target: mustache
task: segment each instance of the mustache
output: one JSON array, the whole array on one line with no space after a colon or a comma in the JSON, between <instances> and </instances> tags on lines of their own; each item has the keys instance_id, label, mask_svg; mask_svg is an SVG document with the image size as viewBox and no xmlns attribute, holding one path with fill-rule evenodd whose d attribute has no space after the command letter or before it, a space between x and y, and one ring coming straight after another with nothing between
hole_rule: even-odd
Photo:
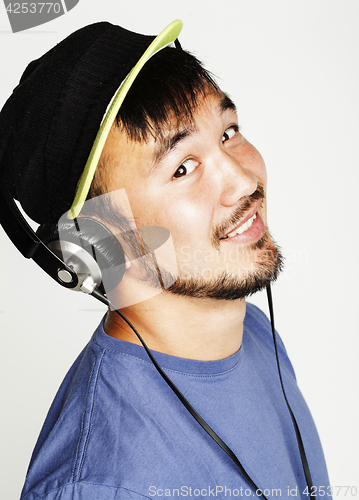
<instances>
[{"instance_id":1,"label":"mustache","mask_svg":"<svg viewBox=\"0 0 359 500\"><path fill-rule=\"evenodd\" d=\"M240 206L237 207L232 215L228 218L223 221L214 228L212 239L213 246L218 246L218 242L229 230L240 222L247 212L257 200L265 197L264 188L262 185L258 185L257 189L251 195L244 198Z\"/></svg>"}]
</instances>

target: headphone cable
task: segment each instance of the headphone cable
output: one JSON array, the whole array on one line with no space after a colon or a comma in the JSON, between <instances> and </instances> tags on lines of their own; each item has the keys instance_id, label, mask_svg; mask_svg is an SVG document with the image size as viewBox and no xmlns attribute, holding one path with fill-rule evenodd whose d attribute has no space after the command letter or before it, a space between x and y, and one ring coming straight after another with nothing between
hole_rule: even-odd
<instances>
[{"instance_id":1,"label":"headphone cable","mask_svg":"<svg viewBox=\"0 0 359 500\"><path fill-rule=\"evenodd\" d=\"M236 465L244 477L254 489L258 497L261 497L268 500L266 496L262 492L250 477L232 450L228 446L196 411L177 387L166 374L159 365L139 333L129 320L124 316L122 312L115 307L109 300L96 290L94 290L91 295L110 307L128 324L140 341L153 364L161 376L192 416L213 440L223 449Z\"/></svg>"},{"instance_id":2,"label":"headphone cable","mask_svg":"<svg viewBox=\"0 0 359 500\"><path fill-rule=\"evenodd\" d=\"M157 371L189 412L210 437L222 448L235 464L244 478L248 481L255 491L257 496L268 500L261 490L250 477L235 454L228 446L196 411L177 387L161 368L139 333L129 320L124 316L122 312L113 305L110 300L95 289L91 295L95 298L111 308L122 318L133 331L143 346L146 352ZM308 464L299 428L286 396L280 368L279 358L277 346L274 322L274 317L273 304L270 285L267 285L267 293L270 315L272 332L274 343L277 365L282 391L294 426L300 454L303 468L308 488L310 499L316 499Z\"/></svg>"}]
</instances>

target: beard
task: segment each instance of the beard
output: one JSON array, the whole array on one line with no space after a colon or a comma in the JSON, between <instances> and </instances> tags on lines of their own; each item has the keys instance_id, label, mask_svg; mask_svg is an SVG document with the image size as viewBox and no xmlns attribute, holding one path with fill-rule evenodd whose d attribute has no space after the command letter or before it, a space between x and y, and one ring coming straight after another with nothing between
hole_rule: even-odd
<instances>
[{"instance_id":1,"label":"beard","mask_svg":"<svg viewBox=\"0 0 359 500\"><path fill-rule=\"evenodd\" d=\"M276 280L283 268L284 259L280 248L274 241L267 227L264 234L258 241L244 247L239 247L236 257L237 267L233 266L229 269L219 271L215 277L211 276L207 279L203 276L205 269L201 269L192 272L191 276L183 276L180 272L176 280L170 273L161 271L162 280L166 293L197 298L210 298L218 300L235 300L247 297L263 289ZM263 186L259 185L256 191L244 199L234 212L232 216L222 222L214 228L212 236L212 247L220 253L220 241L231 228L241 221L244 216L257 200L262 199L264 204L265 195Z\"/></svg>"},{"instance_id":2,"label":"beard","mask_svg":"<svg viewBox=\"0 0 359 500\"><path fill-rule=\"evenodd\" d=\"M175 282L165 290L167 293L196 298L209 298L219 300L235 300L245 298L263 289L276 280L282 269L284 260L279 246L275 243L268 230L262 238L240 253L243 257L238 259L239 264L248 259L249 255L255 255L255 259L249 270L238 269L238 275L235 274L235 269L221 271L214 277L204 278L203 275L184 277L179 275ZM169 273L163 272L161 273L164 284L170 279L174 279ZM244 252L247 252L247 256L243 260Z\"/></svg>"}]
</instances>

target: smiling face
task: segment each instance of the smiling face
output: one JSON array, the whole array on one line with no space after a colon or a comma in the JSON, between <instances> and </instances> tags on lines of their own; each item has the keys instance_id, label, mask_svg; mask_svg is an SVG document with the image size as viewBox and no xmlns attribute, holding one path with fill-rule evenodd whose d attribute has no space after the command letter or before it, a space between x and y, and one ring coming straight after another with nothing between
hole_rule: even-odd
<instances>
[{"instance_id":1,"label":"smiling face","mask_svg":"<svg viewBox=\"0 0 359 500\"><path fill-rule=\"evenodd\" d=\"M133 141L119 128L113 128L105 147L104 154L107 164L105 182L109 191L125 188L137 226L161 226L170 230L176 253L178 269L178 279L166 292L196 297L207 297L230 300L241 298L262 288L276 277L281 266L281 257L268 232L266 225L266 206L265 202L266 170L261 154L239 133L238 119L233 103L224 94L210 93L198 106L191 122L174 128L168 127L163 139L148 138L146 142ZM166 261L158 262L164 281L174 271Z\"/></svg>"}]
</instances>

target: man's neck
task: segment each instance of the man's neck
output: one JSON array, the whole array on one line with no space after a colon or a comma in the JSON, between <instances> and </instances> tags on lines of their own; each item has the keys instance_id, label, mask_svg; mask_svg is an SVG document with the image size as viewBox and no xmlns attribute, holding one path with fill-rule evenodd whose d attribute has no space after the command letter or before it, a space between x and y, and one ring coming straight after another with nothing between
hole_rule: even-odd
<instances>
[{"instance_id":1,"label":"man's neck","mask_svg":"<svg viewBox=\"0 0 359 500\"><path fill-rule=\"evenodd\" d=\"M235 353L241 346L246 305L244 300L231 301L208 299L198 299L173 295L169 293L162 293L148 300L123 309L122 312L138 331L150 349L171 355L189 359L204 360L216 360L225 358ZM135 334L121 318L113 311L109 311L106 318L104 328L108 335L136 344L141 344Z\"/></svg>"}]
</instances>

